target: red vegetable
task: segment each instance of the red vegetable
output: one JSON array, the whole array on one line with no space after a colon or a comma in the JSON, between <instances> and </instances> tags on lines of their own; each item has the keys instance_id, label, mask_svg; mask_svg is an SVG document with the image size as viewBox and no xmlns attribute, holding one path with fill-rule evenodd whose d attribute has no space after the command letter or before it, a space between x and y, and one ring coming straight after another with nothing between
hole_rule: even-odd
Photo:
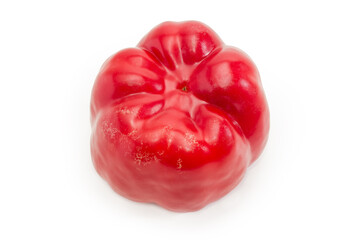
<instances>
[{"instance_id":1,"label":"red vegetable","mask_svg":"<svg viewBox=\"0 0 360 240\"><path fill-rule=\"evenodd\" d=\"M230 191L240 182L248 166L257 159L266 144L269 128L269 111L258 72L254 64L246 54L238 49L224 45L215 32L200 22L190 21L180 23L166 22L157 26L142 39L136 48L125 49L110 57L103 65L94 85L91 101L91 116L92 130L91 149L94 166L98 172L116 192L132 200L142 202L152 202L170 210L182 212L195 211L222 197Z\"/></svg>"}]
</instances>

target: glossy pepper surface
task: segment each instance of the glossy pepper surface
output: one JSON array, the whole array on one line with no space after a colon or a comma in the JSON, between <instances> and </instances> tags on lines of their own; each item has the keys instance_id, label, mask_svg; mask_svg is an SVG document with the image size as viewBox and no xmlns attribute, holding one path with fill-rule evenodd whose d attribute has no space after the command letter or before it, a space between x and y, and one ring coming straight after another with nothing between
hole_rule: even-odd
<instances>
[{"instance_id":1,"label":"glossy pepper surface","mask_svg":"<svg viewBox=\"0 0 360 240\"><path fill-rule=\"evenodd\" d=\"M259 157L266 143L269 130L269 111L257 68L247 55L237 48L226 46L212 29L199 22L190 21L186 22L165 22L152 29L140 42L137 47L122 50L110 57L103 65L93 87L91 102L91 122L92 126L91 149L93 162L97 171L110 185L119 194L135 201L155 203L167 209L180 212L195 211L227 194L240 182L245 173L247 167Z\"/></svg>"}]
</instances>

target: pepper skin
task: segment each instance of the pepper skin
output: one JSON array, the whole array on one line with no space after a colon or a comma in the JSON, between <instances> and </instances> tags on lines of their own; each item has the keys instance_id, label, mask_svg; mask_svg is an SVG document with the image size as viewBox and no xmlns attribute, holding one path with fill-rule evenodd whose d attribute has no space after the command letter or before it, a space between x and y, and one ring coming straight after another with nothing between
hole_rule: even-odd
<instances>
[{"instance_id":1,"label":"pepper skin","mask_svg":"<svg viewBox=\"0 0 360 240\"><path fill-rule=\"evenodd\" d=\"M135 201L155 203L169 210L180 212L196 211L227 194L241 181L248 166L258 158L266 143L269 130L269 111L257 68L247 55L238 49L224 45L216 33L204 24L194 21L185 22L166 22L159 25L147 34L135 48L124 49L109 58L102 67L94 84L91 101L91 122L92 126L91 149L93 163L99 175L103 177L118 194Z\"/></svg>"}]
</instances>

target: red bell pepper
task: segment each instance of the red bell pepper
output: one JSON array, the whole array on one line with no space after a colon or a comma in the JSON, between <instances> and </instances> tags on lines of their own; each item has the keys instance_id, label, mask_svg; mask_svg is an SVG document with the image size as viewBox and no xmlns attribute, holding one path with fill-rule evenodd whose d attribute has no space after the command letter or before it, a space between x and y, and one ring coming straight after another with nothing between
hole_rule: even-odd
<instances>
[{"instance_id":1,"label":"red bell pepper","mask_svg":"<svg viewBox=\"0 0 360 240\"><path fill-rule=\"evenodd\" d=\"M200 22L190 21L181 23L167 22L158 25L143 38L136 48L125 49L110 57L103 65L93 87L91 102L91 119L92 127L91 150L93 162L97 171L110 185L119 194L135 201L155 203L167 209L180 212L195 211L224 196L236 186L243 177L247 167L258 158L266 143L269 129L269 111L257 68L247 55L238 49L224 45L214 31Z\"/></svg>"}]
</instances>

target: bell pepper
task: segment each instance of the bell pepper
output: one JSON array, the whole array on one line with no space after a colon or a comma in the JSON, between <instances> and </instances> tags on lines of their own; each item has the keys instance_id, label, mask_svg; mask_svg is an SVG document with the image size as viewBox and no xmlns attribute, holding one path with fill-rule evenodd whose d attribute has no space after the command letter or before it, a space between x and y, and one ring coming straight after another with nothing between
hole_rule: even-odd
<instances>
[{"instance_id":1,"label":"bell pepper","mask_svg":"<svg viewBox=\"0 0 360 240\"><path fill-rule=\"evenodd\" d=\"M269 110L257 68L247 55L239 49L225 45L213 30L202 23L194 21L184 22L165 22L157 26L146 35L135 48L123 49L112 56L103 64L94 84L91 99L91 122L92 126L91 149L93 163L99 175L104 178L117 193L134 201L155 203L167 209L178 212L195 211L222 197L236 187L243 177L248 166L258 158L266 143L269 130Z\"/></svg>"}]
</instances>

